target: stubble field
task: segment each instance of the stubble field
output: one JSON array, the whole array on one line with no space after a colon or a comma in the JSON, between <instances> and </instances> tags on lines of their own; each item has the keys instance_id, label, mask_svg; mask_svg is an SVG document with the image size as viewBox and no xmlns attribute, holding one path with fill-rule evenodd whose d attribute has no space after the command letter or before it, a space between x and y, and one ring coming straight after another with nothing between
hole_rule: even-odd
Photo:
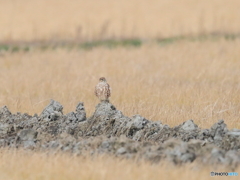
<instances>
[{"instance_id":1,"label":"stubble field","mask_svg":"<svg viewBox=\"0 0 240 180\"><path fill-rule=\"evenodd\" d=\"M64 107L64 113L72 112L79 101L83 101L89 118L99 100L94 96L94 88L101 76L105 76L112 89L112 95L110 101L127 116L139 114L150 120L158 120L171 126L176 126L185 121L191 119L202 128L208 128L219 119L224 119L229 128L240 128L240 75L240 23L239 1L235 0L228 1L216 0L211 2L204 0L200 2L192 0L170 1L113 1L109 0L101 1L73 1L69 3L65 1L42 1L38 0L21 2L0 0L0 83L0 106L6 105L12 112L40 113L51 99L59 101ZM109 157L85 158L68 155L47 155L43 153L29 154L19 151L0 150L0 179L149 179L187 179L207 179L214 167L208 167L197 169L189 165L179 168L165 164L152 165L144 162L139 164L128 160L121 160ZM117 40L122 39L140 39L141 44L137 46L118 45L110 48L106 45L101 45L88 49L80 48L76 45L68 46L70 42L79 43L89 42L90 44L101 40L112 39ZM33 43L55 42L55 47L38 48ZM27 51L21 50L9 50L8 46L18 47L22 45L27 46ZM63 42L67 42L64 47L58 45ZM167 41L160 41L163 37ZM222 168L218 171L227 171ZM206 35L203 39L200 35ZM176 38L182 36L186 38Z\"/></svg>"},{"instance_id":2,"label":"stubble field","mask_svg":"<svg viewBox=\"0 0 240 180\"><path fill-rule=\"evenodd\" d=\"M183 41L164 46L157 45L156 43L145 44L138 48L134 47L129 48L123 47L119 47L111 49L104 47L98 47L91 50L73 50L59 49L53 50L12 53L8 53L1 57L0 65L1 73L0 80L1 78L0 102L1 106L6 105L14 112L26 112L32 114L36 113L40 114L44 107L49 103L50 99L58 100L64 107L64 113L72 112L79 101L84 101L87 112L87 115L90 116L99 100L94 96L94 88L98 81L99 77L105 76L109 83L112 89L112 93L111 102L126 115L131 116L135 114L140 114L150 120L161 120L162 122L171 126L175 126L184 121L192 119L201 127L206 128L210 126L219 119L224 119L231 128L239 128L240 94L239 96L240 80L239 72L240 66L240 43L239 39L229 41L221 39L216 42L209 40L202 42L191 42Z\"/></svg>"}]
</instances>

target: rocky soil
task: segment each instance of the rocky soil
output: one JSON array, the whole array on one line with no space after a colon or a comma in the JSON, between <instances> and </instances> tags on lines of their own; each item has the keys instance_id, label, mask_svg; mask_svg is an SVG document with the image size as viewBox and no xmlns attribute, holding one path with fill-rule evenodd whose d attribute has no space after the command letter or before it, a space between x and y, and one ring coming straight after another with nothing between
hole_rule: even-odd
<instances>
[{"instance_id":1,"label":"rocky soil","mask_svg":"<svg viewBox=\"0 0 240 180\"><path fill-rule=\"evenodd\" d=\"M12 114L5 105L0 110L0 148L22 148L34 151L60 152L59 151L74 153L78 155L95 154L108 154L119 157L137 159L142 159L157 163L163 160L167 160L177 165L185 163L198 162L202 164L219 165L223 165L235 169L240 163L240 129L235 129L229 130L223 120L220 120L208 129L201 129L195 124L193 120L189 120L173 128L163 124L159 121L151 121L139 115L134 115L132 118L124 116L122 112L116 109L114 105L108 102L103 102L98 104L95 111L91 117L86 118L86 113L82 101L78 104L75 111L64 115L62 112L63 106L57 101L51 100L50 104L44 109L40 116L36 114L32 116L20 113Z\"/></svg>"}]
</instances>

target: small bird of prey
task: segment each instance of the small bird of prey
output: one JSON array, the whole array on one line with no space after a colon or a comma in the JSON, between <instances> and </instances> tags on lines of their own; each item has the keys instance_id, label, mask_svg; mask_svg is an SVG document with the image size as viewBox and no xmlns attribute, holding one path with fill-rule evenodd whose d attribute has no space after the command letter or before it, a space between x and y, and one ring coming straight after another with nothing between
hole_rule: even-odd
<instances>
[{"instance_id":1,"label":"small bird of prey","mask_svg":"<svg viewBox=\"0 0 240 180\"><path fill-rule=\"evenodd\" d=\"M99 83L96 85L95 90L95 94L99 99L102 102L109 102L109 98L111 95L111 89L108 83L107 82L105 77L102 77L99 79Z\"/></svg>"}]
</instances>

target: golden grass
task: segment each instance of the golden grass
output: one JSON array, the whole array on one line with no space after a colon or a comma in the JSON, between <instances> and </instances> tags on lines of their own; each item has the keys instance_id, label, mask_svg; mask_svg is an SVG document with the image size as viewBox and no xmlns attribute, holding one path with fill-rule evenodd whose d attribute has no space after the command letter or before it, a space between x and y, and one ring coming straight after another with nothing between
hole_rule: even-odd
<instances>
[{"instance_id":1,"label":"golden grass","mask_svg":"<svg viewBox=\"0 0 240 180\"><path fill-rule=\"evenodd\" d=\"M73 0L69 1L65 0L27 0L21 1L7 0L0 0L0 41L15 41L50 40L48 39L59 40L59 39L90 40L116 38L132 38L136 37L146 39L164 37L168 37L185 34L198 34L215 32L226 33L239 33L240 27L240 1L238 0L171 0L122 0L118 1L112 0Z\"/></svg>"},{"instance_id":2,"label":"golden grass","mask_svg":"<svg viewBox=\"0 0 240 180\"><path fill-rule=\"evenodd\" d=\"M107 156L89 157L84 158L66 154L60 154L62 153L48 155L44 153L35 153L24 151L0 150L0 180L21 180L25 179L48 180L73 180L77 179L86 180L106 180L110 179L119 180L131 180L135 179L139 180L180 179L190 179L203 180L210 179L210 171L223 172L231 172L231 170L221 168L205 167L189 164L177 168L170 164L165 163L157 164L152 164L145 162L135 162L131 160L123 160ZM221 177L221 179L230 178L228 177ZM231 177L231 179L235 179L238 177ZM239 168L234 171L239 172Z\"/></svg>"},{"instance_id":3,"label":"golden grass","mask_svg":"<svg viewBox=\"0 0 240 180\"><path fill-rule=\"evenodd\" d=\"M137 113L142 115L151 120L160 120L165 124L175 126L189 119L193 119L199 125L204 128L208 128L219 119L224 119L230 128L239 128L240 106L240 75L240 40L228 41L222 39L217 41L192 42L182 41L166 46L160 46L155 43L147 43L139 48L129 48L121 47L114 49L99 47L90 51L61 49L44 51L17 52L13 54L0 54L0 106L7 105L12 112L41 113L42 109L48 104L50 99L58 100L64 107L64 113L73 111L79 101L83 101L89 117L98 102L93 93L95 84L100 76L105 76L113 89L111 102L126 115L131 116ZM21 1L7 0L0 0L0 42L50 40L66 40L87 41L105 39L136 38L145 39L151 39L176 36L215 33L239 33L240 29L240 0L147 0L123 0L119 1L111 0L70 0L27 0ZM18 179L49 179L53 180L70 179L117 179L212 179L209 175L210 171L217 170L212 167L207 167L200 169L193 168L194 164L176 168L167 164L152 165L145 162L140 163L103 156L92 158L75 157L66 154L48 155L40 153L0 150L0 179ZM226 171L226 169L219 169L218 171Z\"/></svg>"},{"instance_id":4,"label":"golden grass","mask_svg":"<svg viewBox=\"0 0 240 180\"><path fill-rule=\"evenodd\" d=\"M221 40L213 41L194 42L182 41L166 46L160 46L155 43L146 44L138 48L130 48L120 47L112 49L101 47L88 51L62 49L43 51L32 51L28 53L21 52L3 55L0 59L0 106L7 105L12 112L20 111L32 114L37 113L39 114L48 103L50 99L54 99L60 102L64 107L64 114L74 110L79 101L84 101L88 117L95 111L95 105L99 102L94 93L94 88L98 81L99 77L105 76L112 88L112 93L111 102L127 116L131 116L135 114L140 114L150 120L160 120L165 124L175 126L189 119L193 119L201 127L208 128L219 119L224 119L230 128L240 128L239 118L240 102L240 78L239 74L240 64L240 43L239 39L234 41Z\"/></svg>"}]
</instances>

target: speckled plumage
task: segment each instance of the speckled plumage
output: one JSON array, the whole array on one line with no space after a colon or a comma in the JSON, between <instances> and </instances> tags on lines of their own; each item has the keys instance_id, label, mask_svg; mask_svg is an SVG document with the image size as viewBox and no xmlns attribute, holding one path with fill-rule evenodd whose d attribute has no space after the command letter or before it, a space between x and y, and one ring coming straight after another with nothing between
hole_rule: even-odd
<instances>
[{"instance_id":1,"label":"speckled plumage","mask_svg":"<svg viewBox=\"0 0 240 180\"><path fill-rule=\"evenodd\" d=\"M109 101L109 97L111 96L111 89L109 85L104 77L102 77L99 79L99 83L96 85L95 90L95 94L100 100L101 101Z\"/></svg>"}]
</instances>

